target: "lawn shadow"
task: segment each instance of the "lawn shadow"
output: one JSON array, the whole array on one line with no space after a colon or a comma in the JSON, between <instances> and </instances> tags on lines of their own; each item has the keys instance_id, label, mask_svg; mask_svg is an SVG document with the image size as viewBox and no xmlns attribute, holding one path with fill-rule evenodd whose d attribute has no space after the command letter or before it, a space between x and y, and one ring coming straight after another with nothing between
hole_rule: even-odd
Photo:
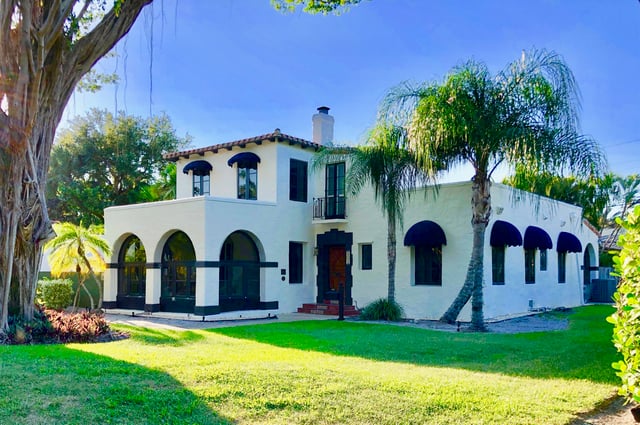
<instances>
[{"instance_id":1,"label":"lawn shadow","mask_svg":"<svg viewBox=\"0 0 640 425\"><path fill-rule=\"evenodd\" d=\"M573 314L566 313L571 323L568 330L517 334L446 332L393 325L362 323L355 321L306 321L245 326L215 329L208 331L231 337L251 340L280 347L319 352L342 356L353 356L373 360L452 368L544 379L584 379L597 383L616 384L618 379L609 365L616 360L616 352L611 342L612 328L604 319L612 312L609 306L595 306L577 309Z\"/></svg>"},{"instance_id":2,"label":"lawn shadow","mask_svg":"<svg viewBox=\"0 0 640 425\"><path fill-rule=\"evenodd\" d=\"M150 345L160 345L183 346L203 340L204 336L202 333L193 331L174 330L142 327L129 325L119 324L113 328L126 331L131 339L135 340L143 344Z\"/></svg>"},{"instance_id":3,"label":"lawn shadow","mask_svg":"<svg viewBox=\"0 0 640 425\"><path fill-rule=\"evenodd\" d=\"M112 358L69 348L64 345L35 346L0 346L0 423L25 424L43 423L86 424L110 423L119 424L191 424L195 423L218 424L230 424L235 423L212 410L199 398L169 374Z\"/></svg>"}]
</instances>

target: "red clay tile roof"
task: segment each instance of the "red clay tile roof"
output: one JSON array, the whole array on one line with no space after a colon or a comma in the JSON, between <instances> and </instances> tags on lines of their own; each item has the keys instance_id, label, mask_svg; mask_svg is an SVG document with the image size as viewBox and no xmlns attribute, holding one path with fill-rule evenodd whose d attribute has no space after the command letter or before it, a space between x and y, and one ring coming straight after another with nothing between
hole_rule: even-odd
<instances>
[{"instance_id":1,"label":"red clay tile roof","mask_svg":"<svg viewBox=\"0 0 640 425\"><path fill-rule=\"evenodd\" d=\"M259 145L266 141L275 142L285 142L294 145L299 145L303 148L311 148L317 151L321 146L321 145L304 139L281 133L279 129L275 129L274 132L249 138L234 141L200 148L177 152L168 153L162 156L167 160L176 161L181 157L187 158L191 155L196 154L202 155L206 152L211 152L216 153L221 149L231 150L234 146L245 147L247 144L252 143Z\"/></svg>"}]
</instances>

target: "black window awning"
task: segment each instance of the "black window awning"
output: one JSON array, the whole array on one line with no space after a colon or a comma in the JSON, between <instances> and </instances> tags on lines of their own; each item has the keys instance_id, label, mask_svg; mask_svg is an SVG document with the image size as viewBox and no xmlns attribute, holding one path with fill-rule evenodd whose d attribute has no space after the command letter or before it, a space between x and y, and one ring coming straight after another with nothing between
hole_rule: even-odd
<instances>
[{"instance_id":1,"label":"black window awning","mask_svg":"<svg viewBox=\"0 0 640 425\"><path fill-rule=\"evenodd\" d=\"M427 220L421 221L410 227L404 238L404 246L423 246L434 247L444 245L446 245L446 237L442 228L436 223L432 221Z\"/></svg>"},{"instance_id":2,"label":"black window awning","mask_svg":"<svg viewBox=\"0 0 640 425\"><path fill-rule=\"evenodd\" d=\"M535 226L528 226L525 232L523 245L524 249L551 249L553 246L552 241L550 237L547 232L540 228Z\"/></svg>"},{"instance_id":3,"label":"black window awning","mask_svg":"<svg viewBox=\"0 0 640 425\"><path fill-rule=\"evenodd\" d=\"M196 160L198 161L193 161L187 164L183 169L183 173L188 174L189 171L193 171L193 175L204 175L209 174L212 169L212 165L208 161L202 160Z\"/></svg>"},{"instance_id":4,"label":"black window awning","mask_svg":"<svg viewBox=\"0 0 640 425\"><path fill-rule=\"evenodd\" d=\"M490 237L490 245L495 247L508 246L520 246L524 243L521 235L517 228L512 224L505 221L497 220L493 225Z\"/></svg>"},{"instance_id":5,"label":"black window awning","mask_svg":"<svg viewBox=\"0 0 640 425\"><path fill-rule=\"evenodd\" d=\"M575 253L582 252L582 246L578 238L574 235L570 233L566 232L560 232L557 242L557 252L570 252Z\"/></svg>"},{"instance_id":6,"label":"black window awning","mask_svg":"<svg viewBox=\"0 0 640 425\"><path fill-rule=\"evenodd\" d=\"M242 152L235 155L228 160L228 164L231 168L235 162L237 163L239 168L248 168L255 167L257 163L260 163L260 157L254 153L250 152Z\"/></svg>"}]
</instances>

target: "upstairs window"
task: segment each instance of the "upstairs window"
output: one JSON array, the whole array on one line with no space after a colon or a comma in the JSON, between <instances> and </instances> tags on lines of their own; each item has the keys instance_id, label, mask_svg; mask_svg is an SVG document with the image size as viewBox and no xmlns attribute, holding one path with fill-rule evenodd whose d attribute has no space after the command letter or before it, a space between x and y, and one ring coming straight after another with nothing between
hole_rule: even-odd
<instances>
[{"instance_id":1,"label":"upstairs window","mask_svg":"<svg viewBox=\"0 0 640 425\"><path fill-rule=\"evenodd\" d=\"M239 163L238 170L238 199L257 200L257 164L246 164L242 168Z\"/></svg>"},{"instance_id":2,"label":"upstairs window","mask_svg":"<svg viewBox=\"0 0 640 425\"><path fill-rule=\"evenodd\" d=\"M191 170L192 176L192 195L197 196L210 195L210 174L212 167L208 161L202 160L194 161L187 164L183 169L183 173L188 174Z\"/></svg>"},{"instance_id":3,"label":"upstairs window","mask_svg":"<svg viewBox=\"0 0 640 425\"><path fill-rule=\"evenodd\" d=\"M290 159L290 190L289 199L292 201L307 202L308 182L308 166L307 162L294 159Z\"/></svg>"},{"instance_id":4,"label":"upstairs window","mask_svg":"<svg viewBox=\"0 0 640 425\"><path fill-rule=\"evenodd\" d=\"M237 167L237 195L238 199L257 200L257 193L258 175L257 171L260 158L255 154L251 152L243 152L235 155L228 160L228 164L231 168L235 163Z\"/></svg>"},{"instance_id":5,"label":"upstairs window","mask_svg":"<svg viewBox=\"0 0 640 425\"><path fill-rule=\"evenodd\" d=\"M208 173L205 175L198 175L194 173L193 176L193 196L201 196L210 194L210 176Z\"/></svg>"},{"instance_id":6,"label":"upstairs window","mask_svg":"<svg viewBox=\"0 0 640 425\"><path fill-rule=\"evenodd\" d=\"M343 163L328 164L326 168L325 195L325 200L326 204L325 209L325 218L345 218L345 163Z\"/></svg>"}]
</instances>

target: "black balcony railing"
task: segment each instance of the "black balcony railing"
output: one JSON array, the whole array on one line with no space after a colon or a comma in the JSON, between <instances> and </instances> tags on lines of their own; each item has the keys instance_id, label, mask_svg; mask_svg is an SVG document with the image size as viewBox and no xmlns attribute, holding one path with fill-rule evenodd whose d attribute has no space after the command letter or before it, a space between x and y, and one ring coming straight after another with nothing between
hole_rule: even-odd
<instances>
[{"instance_id":1,"label":"black balcony railing","mask_svg":"<svg viewBox=\"0 0 640 425\"><path fill-rule=\"evenodd\" d=\"M346 218L346 197L324 197L322 198L313 198L313 219L342 219Z\"/></svg>"}]
</instances>

